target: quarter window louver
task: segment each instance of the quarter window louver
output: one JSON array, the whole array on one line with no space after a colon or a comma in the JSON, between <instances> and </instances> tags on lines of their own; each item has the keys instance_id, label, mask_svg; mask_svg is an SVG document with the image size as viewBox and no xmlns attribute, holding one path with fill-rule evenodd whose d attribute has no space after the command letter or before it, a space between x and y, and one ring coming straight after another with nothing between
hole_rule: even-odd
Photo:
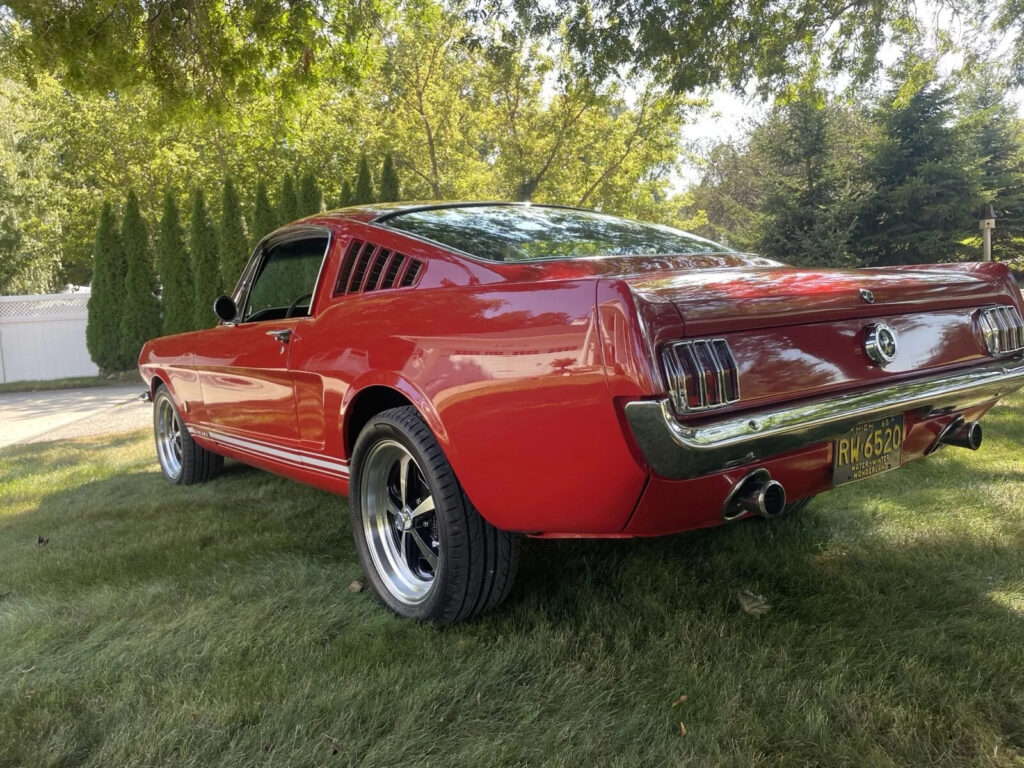
<instances>
[{"instance_id":1,"label":"quarter window louver","mask_svg":"<svg viewBox=\"0 0 1024 768\"><path fill-rule=\"evenodd\" d=\"M737 364L725 339L713 339L673 343L663 351L662 357L673 405L678 412L689 412L724 406L739 400L740 396Z\"/></svg>"},{"instance_id":2,"label":"quarter window louver","mask_svg":"<svg viewBox=\"0 0 1024 768\"><path fill-rule=\"evenodd\" d=\"M1001 305L980 310L978 317L979 324L984 341L990 354L996 355L1018 351L1024 348L1024 322L1016 308L1008 305Z\"/></svg>"},{"instance_id":3,"label":"quarter window louver","mask_svg":"<svg viewBox=\"0 0 1024 768\"><path fill-rule=\"evenodd\" d=\"M413 286L422 268L422 263L401 253L360 240L353 240L347 249L336 286L335 295L374 291Z\"/></svg>"}]
</instances>

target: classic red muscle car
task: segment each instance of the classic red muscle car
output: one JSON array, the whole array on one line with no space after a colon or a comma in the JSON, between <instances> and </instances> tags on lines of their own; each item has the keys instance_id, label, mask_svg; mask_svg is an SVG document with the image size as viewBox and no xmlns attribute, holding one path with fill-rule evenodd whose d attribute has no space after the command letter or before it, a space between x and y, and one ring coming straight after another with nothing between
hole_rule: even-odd
<instances>
[{"instance_id":1,"label":"classic red muscle car","mask_svg":"<svg viewBox=\"0 0 1024 768\"><path fill-rule=\"evenodd\" d=\"M977 421L1000 397L1024 385L1022 297L1006 267L995 262L848 270L799 269L729 249L678 230L563 207L501 203L362 206L311 216L268 235L257 247L230 297L217 299L218 327L149 341L139 366L153 400L156 447L163 472L172 483L188 484L212 479L227 456L350 497L351 528L363 568L381 600L401 615L444 622L463 620L502 602L514 581L520 534L550 537L623 537L671 534L753 515L773 517L821 492L913 461L945 445L977 449L983 436Z\"/></svg>"}]
</instances>

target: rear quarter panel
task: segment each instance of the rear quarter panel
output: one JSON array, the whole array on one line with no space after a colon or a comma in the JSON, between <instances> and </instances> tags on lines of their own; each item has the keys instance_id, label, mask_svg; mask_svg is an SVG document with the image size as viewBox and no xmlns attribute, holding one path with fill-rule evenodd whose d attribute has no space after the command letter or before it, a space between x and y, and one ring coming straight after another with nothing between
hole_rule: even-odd
<instances>
[{"instance_id":1,"label":"rear quarter panel","mask_svg":"<svg viewBox=\"0 0 1024 768\"><path fill-rule=\"evenodd\" d=\"M472 502L493 525L510 530L579 533L617 532L624 527L645 483L647 472L637 463L623 435L602 362L601 333L595 303L595 280L585 279L534 284L454 285L339 297L303 333L302 343L310 358L297 366L323 377L326 391L346 404L365 386L382 383L405 393L424 414Z\"/></svg>"}]
</instances>

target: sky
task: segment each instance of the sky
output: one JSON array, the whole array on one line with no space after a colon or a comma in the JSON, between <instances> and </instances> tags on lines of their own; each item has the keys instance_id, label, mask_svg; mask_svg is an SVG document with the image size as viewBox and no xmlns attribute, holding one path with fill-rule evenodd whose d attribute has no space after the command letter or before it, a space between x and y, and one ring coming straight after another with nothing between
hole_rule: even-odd
<instances>
[{"instance_id":1,"label":"sky","mask_svg":"<svg viewBox=\"0 0 1024 768\"><path fill-rule=\"evenodd\" d=\"M684 145L698 152L706 151L718 143L737 141L768 112L771 104L753 96L744 96L728 90L718 90L707 95L712 108L699 114L695 121L684 126L680 136ZM955 40L963 40L976 32L932 0L925 0L919 7L918 17L927 28L937 28ZM698 183L702 172L699 162L686 158L671 179L672 193L679 193ZM939 75L946 76L963 64L962 56L950 54L940 58ZM878 54L883 69L895 63L901 52L894 46L887 44ZM1012 37L1008 35L996 43L994 57L1008 56L1013 42ZM1017 104L1018 113L1024 120L1024 88L1016 88L1009 95L1010 100ZM844 83L837 83L836 89L844 88ZM885 87L884 75L880 86Z\"/></svg>"}]
</instances>

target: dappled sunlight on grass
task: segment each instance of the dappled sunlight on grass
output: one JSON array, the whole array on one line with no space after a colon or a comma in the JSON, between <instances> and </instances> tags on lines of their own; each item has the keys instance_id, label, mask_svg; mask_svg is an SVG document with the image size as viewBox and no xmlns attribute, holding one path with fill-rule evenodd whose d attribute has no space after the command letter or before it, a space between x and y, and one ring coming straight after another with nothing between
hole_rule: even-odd
<instances>
[{"instance_id":1,"label":"dappled sunlight on grass","mask_svg":"<svg viewBox=\"0 0 1024 768\"><path fill-rule=\"evenodd\" d=\"M622 541L529 541L518 583L506 608L468 625L442 629L399 620L347 585L361 577L350 537L345 500L233 463L214 483L192 488L170 487L158 472L149 435L9 449L0 454L0 686L0 766L25 764L322 765L789 765L1019 765L1024 758L1021 639L1024 630L1024 398L986 418L986 446L978 453L946 449L927 461L822 495L797 516L767 523L755 520L663 539ZM737 595L749 590L771 606L762 616L744 613Z\"/></svg>"}]
</instances>

